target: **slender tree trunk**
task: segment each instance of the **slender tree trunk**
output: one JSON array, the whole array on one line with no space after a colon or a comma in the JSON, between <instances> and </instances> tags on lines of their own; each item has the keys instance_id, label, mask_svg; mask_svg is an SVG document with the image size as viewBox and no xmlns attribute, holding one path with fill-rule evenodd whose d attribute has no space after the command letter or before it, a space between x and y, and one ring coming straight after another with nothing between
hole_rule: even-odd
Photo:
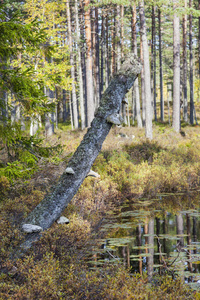
<instances>
[{"instance_id":1,"label":"slender tree trunk","mask_svg":"<svg viewBox=\"0 0 200 300\"><path fill-rule=\"evenodd\" d=\"M146 30L146 23L144 9L144 1L140 1L139 3L140 19L141 24L140 25L141 29L142 43L143 50L144 66L144 76L145 96L146 111L145 118L145 132L146 138L150 139L150 141L153 137L152 128L152 110L151 89L150 74L149 55L148 44Z\"/></svg>"},{"instance_id":2,"label":"slender tree trunk","mask_svg":"<svg viewBox=\"0 0 200 300\"><path fill-rule=\"evenodd\" d=\"M69 2L68 0L66 3L66 9L68 24L68 41L70 53L70 62L71 68L72 86L72 100L73 112L73 116L74 126L76 130L78 127L78 120L77 101L76 93L75 78L75 66L73 50L72 33L71 20L71 16Z\"/></svg>"},{"instance_id":3,"label":"slender tree trunk","mask_svg":"<svg viewBox=\"0 0 200 300\"><path fill-rule=\"evenodd\" d=\"M104 82L104 33L105 35L104 28L104 17L102 14L101 30L101 96L103 92Z\"/></svg>"},{"instance_id":4,"label":"slender tree trunk","mask_svg":"<svg viewBox=\"0 0 200 300\"><path fill-rule=\"evenodd\" d=\"M133 116L135 116L137 120L137 124L138 128L142 128L142 123L140 107L140 102L139 87L138 78L137 78L134 83L132 96L133 95L132 101L134 102L133 109ZM133 52L137 57L137 44L136 25L136 5L132 6L132 48Z\"/></svg>"},{"instance_id":5,"label":"slender tree trunk","mask_svg":"<svg viewBox=\"0 0 200 300\"><path fill-rule=\"evenodd\" d=\"M116 60L115 47L116 33L115 29L116 21L116 11L114 7L113 12L113 23L111 29L111 38L112 42L110 43L112 43L111 48L111 54L112 70L112 77L114 76L116 69Z\"/></svg>"},{"instance_id":6,"label":"slender tree trunk","mask_svg":"<svg viewBox=\"0 0 200 300\"><path fill-rule=\"evenodd\" d=\"M154 6L152 6L152 34L151 51L151 81L152 97L154 105L154 117L156 122L157 120L157 115L156 98L156 60L156 49L155 45L156 41L156 34L155 19L155 15L156 7Z\"/></svg>"},{"instance_id":7,"label":"slender tree trunk","mask_svg":"<svg viewBox=\"0 0 200 300\"><path fill-rule=\"evenodd\" d=\"M177 235L183 235L184 231L182 230L184 230L183 223L183 217L181 213L178 213L176 216L177 231ZM184 241L183 237L180 237L179 240L180 246L183 247L184 245Z\"/></svg>"},{"instance_id":8,"label":"slender tree trunk","mask_svg":"<svg viewBox=\"0 0 200 300\"><path fill-rule=\"evenodd\" d=\"M116 23L116 32L117 48L117 72L120 68L121 60L121 49L120 44L121 30L120 13L120 5L117 5L117 9L116 10L117 14Z\"/></svg>"},{"instance_id":9,"label":"slender tree trunk","mask_svg":"<svg viewBox=\"0 0 200 300\"><path fill-rule=\"evenodd\" d=\"M87 47L86 52L86 75L87 95L87 126L89 127L94 117L94 100L93 81L93 77L92 68L93 64L92 59L92 40L91 29L90 10L89 6L90 4L90 0L84 0L85 8L85 27L86 43Z\"/></svg>"},{"instance_id":10,"label":"slender tree trunk","mask_svg":"<svg viewBox=\"0 0 200 300\"><path fill-rule=\"evenodd\" d=\"M191 255L191 251L190 247L191 243L191 222L189 214L186 214L186 218L187 232L187 244L189 247L188 251L187 249L188 263L188 268L191 273L192 271L193 267L192 269Z\"/></svg>"},{"instance_id":11,"label":"slender tree trunk","mask_svg":"<svg viewBox=\"0 0 200 300\"><path fill-rule=\"evenodd\" d=\"M179 18L175 11L174 15L173 24L173 120L172 125L175 131L178 132L180 131L180 39L179 22ZM174 0L174 9L176 9L176 5L178 5L176 0Z\"/></svg>"},{"instance_id":12,"label":"slender tree trunk","mask_svg":"<svg viewBox=\"0 0 200 300\"><path fill-rule=\"evenodd\" d=\"M163 73L162 64L163 66L162 59L162 43L161 22L161 12L159 8L158 12L158 16L159 30L159 60L160 76L160 117L161 121L164 121L164 106L163 89Z\"/></svg>"},{"instance_id":13,"label":"slender tree trunk","mask_svg":"<svg viewBox=\"0 0 200 300\"><path fill-rule=\"evenodd\" d=\"M100 106L99 105L101 92L100 89L100 81L99 70L100 72L99 63L99 24L98 20L99 16L98 12L98 8L96 6L95 11L95 29L96 43L95 48L96 56L95 65L96 83L96 96L97 100L96 103L96 107Z\"/></svg>"},{"instance_id":14,"label":"slender tree trunk","mask_svg":"<svg viewBox=\"0 0 200 300\"><path fill-rule=\"evenodd\" d=\"M106 88L108 87L109 83L110 72L109 59L109 41L108 43L109 37L109 32L108 17L108 12L106 15L106 31L105 29L106 35L106 46L105 61L105 71L106 75L105 80Z\"/></svg>"},{"instance_id":15,"label":"slender tree trunk","mask_svg":"<svg viewBox=\"0 0 200 300\"><path fill-rule=\"evenodd\" d=\"M183 120L186 122L188 122L188 109L187 92L187 14L185 14L183 18ZM187 0L185 0L185 8L187 8Z\"/></svg>"},{"instance_id":16,"label":"slender tree trunk","mask_svg":"<svg viewBox=\"0 0 200 300\"><path fill-rule=\"evenodd\" d=\"M192 14L190 14L189 17L189 44L190 58L189 63L190 61L190 73L189 77L190 87L190 124L193 125L194 123L194 95L193 78L193 59L192 38ZM190 0L189 3L189 8L192 8L192 0Z\"/></svg>"},{"instance_id":17,"label":"slender tree trunk","mask_svg":"<svg viewBox=\"0 0 200 300\"><path fill-rule=\"evenodd\" d=\"M121 43L121 48L120 50L121 54L121 58L125 57L124 56L124 7L125 6L121 5L121 41L120 45Z\"/></svg>"},{"instance_id":18,"label":"slender tree trunk","mask_svg":"<svg viewBox=\"0 0 200 300\"><path fill-rule=\"evenodd\" d=\"M78 45L77 49L78 61L78 70L79 88L79 97L80 107L81 125L81 126L82 131L85 127L85 118L84 101L83 84L82 66L81 52L80 47L80 30L78 14L78 5L77 0L75 0L75 10L76 28L77 39Z\"/></svg>"},{"instance_id":19,"label":"slender tree trunk","mask_svg":"<svg viewBox=\"0 0 200 300\"><path fill-rule=\"evenodd\" d=\"M112 123L118 123L120 120L119 112L122 100L124 99L125 95L132 86L134 81L141 69L141 65L135 58L133 55L129 55L123 64L119 72L112 80L108 88L102 97L100 106L92 123L83 140L69 162L67 168L59 180L53 191L43 199L40 203L29 215L23 223L36 225L40 226L42 230L48 229L59 217L77 191L90 170L92 165L100 151L103 143L112 126ZM20 248L19 253L15 252L15 256L21 256L27 249L31 247L32 243L40 238L40 233L32 233L26 235L26 240Z\"/></svg>"}]
</instances>

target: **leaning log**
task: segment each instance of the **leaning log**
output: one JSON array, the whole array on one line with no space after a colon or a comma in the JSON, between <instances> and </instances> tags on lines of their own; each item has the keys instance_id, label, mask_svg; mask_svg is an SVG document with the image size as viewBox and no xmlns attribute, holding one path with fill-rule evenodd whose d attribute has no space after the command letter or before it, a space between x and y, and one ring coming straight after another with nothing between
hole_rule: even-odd
<instances>
[{"instance_id":1,"label":"leaning log","mask_svg":"<svg viewBox=\"0 0 200 300\"><path fill-rule=\"evenodd\" d=\"M60 216L78 190L83 181L89 172L102 147L102 145L111 128L113 123L118 125L122 121L119 112L122 100L124 99L126 93L130 89L141 70L141 65L137 58L132 54L130 54L123 63L121 68L111 81L100 102L100 105L91 124L91 126L88 130L79 146L70 160L65 171L61 176L57 184L53 189L52 193L46 196L35 208L28 216L22 225L22 229L26 223L41 227L43 231L49 228ZM26 234L25 242L21 246L21 254L25 253L26 249L31 247L32 243L38 240L42 233L40 231ZM18 258L20 255L18 251Z\"/></svg>"}]
</instances>

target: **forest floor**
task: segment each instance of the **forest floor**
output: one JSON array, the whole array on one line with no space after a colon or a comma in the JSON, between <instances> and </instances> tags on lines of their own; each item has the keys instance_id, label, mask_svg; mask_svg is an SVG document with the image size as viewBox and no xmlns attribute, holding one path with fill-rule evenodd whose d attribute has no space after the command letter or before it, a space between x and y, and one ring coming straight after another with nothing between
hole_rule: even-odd
<instances>
[{"instance_id":1,"label":"forest floor","mask_svg":"<svg viewBox=\"0 0 200 300\"><path fill-rule=\"evenodd\" d=\"M130 199L136 201L145 197L150 199L160 193L198 190L200 186L200 126L184 126L180 135L176 133L166 124L154 124L153 132L153 142L145 139L144 129L138 129L134 127L113 127L105 141L101 152L94 163L92 170L99 172L100 178L87 177L69 205L63 213L71 222L67 225L54 224L50 229L43 233L42 237L28 253L25 257L13 262L10 258L10 254L23 238L19 229L19 225L28 214L43 198L46 193L50 193L52 187L66 168L67 163L82 139L86 131L68 131L63 125L56 130L56 134L44 142L44 146L61 145L58 152L48 158L42 158L38 160L34 173L28 178L19 179L10 181L3 176L0 180L0 222L1 226L0 253L0 299L117 299L200 299L200 293L189 289L179 278L173 279L167 273L161 277L156 277L150 284L146 275L133 274L118 262L111 264L107 262L101 267L91 269L86 258L93 257L94 240L103 237L103 233L98 231L103 218L117 209L120 204ZM186 208L199 207L199 197L183 202L162 202L167 211L174 211ZM0 157L3 162L6 157Z\"/></svg>"}]
</instances>

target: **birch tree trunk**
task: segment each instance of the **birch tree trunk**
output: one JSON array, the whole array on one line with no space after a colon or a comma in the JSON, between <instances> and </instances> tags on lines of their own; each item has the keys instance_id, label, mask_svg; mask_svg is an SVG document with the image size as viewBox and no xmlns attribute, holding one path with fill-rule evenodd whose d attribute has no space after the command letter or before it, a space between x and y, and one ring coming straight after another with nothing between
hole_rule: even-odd
<instances>
[{"instance_id":1,"label":"birch tree trunk","mask_svg":"<svg viewBox=\"0 0 200 300\"><path fill-rule=\"evenodd\" d=\"M69 162L66 170L60 178L57 184L52 190L51 194L47 195L29 215L23 224L31 224L40 226L44 230L48 229L60 216L62 212L66 207L78 190L80 186L90 170L92 165L100 151L103 143L113 123L118 125L120 121L119 111L121 106L121 103L125 95L132 86L134 81L141 70L141 66L137 58L131 53L122 66L118 73L112 80L108 88L105 92L102 98L95 117L91 125L78 148ZM26 240L22 246L21 244L21 253L26 251L25 248L30 248L33 242L39 239L41 233L32 233L26 235ZM67 171L70 167L72 172ZM18 251L18 256L21 256Z\"/></svg>"},{"instance_id":2,"label":"birch tree trunk","mask_svg":"<svg viewBox=\"0 0 200 300\"><path fill-rule=\"evenodd\" d=\"M178 132L180 131L180 39L179 22L179 18L175 11L174 15L173 24L173 75L173 120L172 125L175 131ZM176 0L174 0L174 9L176 9L176 3L177 5Z\"/></svg>"},{"instance_id":3,"label":"birch tree trunk","mask_svg":"<svg viewBox=\"0 0 200 300\"><path fill-rule=\"evenodd\" d=\"M148 44L146 30L146 23L144 9L144 1L140 1L139 3L140 19L141 25L140 23L141 29L141 33L143 50L144 66L144 77L145 97L146 110L145 119L145 132L146 138L150 139L150 141L153 137L152 130L152 108L151 89L150 74L149 55Z\"/></svg>"}]
</instances>

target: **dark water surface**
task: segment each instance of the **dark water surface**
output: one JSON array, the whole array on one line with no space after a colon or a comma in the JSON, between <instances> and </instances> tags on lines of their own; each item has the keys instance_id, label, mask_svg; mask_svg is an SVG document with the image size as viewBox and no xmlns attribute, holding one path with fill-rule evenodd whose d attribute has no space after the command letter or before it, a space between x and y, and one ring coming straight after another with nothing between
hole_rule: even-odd
<instances>
[{"instance_id":1,"label":"dark water surface","mask_svg":"<svg viewBox=\"0 0 200 300\"><path fill-rule=\"evenodd\" d=\"M160 194L154 199L141 199L132 201L128 201L123 205L114 213L109 215L102 223L100 230L104 238L99 241L99 246L93 251L92 265L99 266L106 263L113 263L120 260L132 273L137 272L141 273L146 272L150 278L156 275L161 275L166 272L174 278L179 276L188 284L195 288L200 288L200 208L199 204L200 196L199 190L186 195L182 194Z\"/></svg>"}]
</instances>

